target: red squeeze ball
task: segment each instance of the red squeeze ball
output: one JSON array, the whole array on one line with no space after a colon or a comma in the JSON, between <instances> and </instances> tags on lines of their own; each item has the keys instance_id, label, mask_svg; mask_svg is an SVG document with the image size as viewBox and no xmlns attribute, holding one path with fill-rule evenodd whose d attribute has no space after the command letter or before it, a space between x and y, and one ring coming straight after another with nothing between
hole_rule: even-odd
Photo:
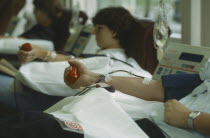
<instances>
[{"instance_id":1,"label":"red squeeze ball","mask_svg":"<svg viewBox=\"0 0 210 138\"><path fill-rule=\"evenodd\" d=\"M23 44L20 48L20 50L27 51L33 50L32 49L32 47L30 43L27 43Z\"/></svg>"},{"instance_id":2,"label":"red squeeze ball","mask_svg":"<svg viewBox=\"0 0 210 138\"><path fill-rule=\"evenodd\" d=\"M67 76L67 81L69 84L70 85L71 85L78 79L80 75L78 69L74 66L73 65Z\"/></svg>"}]
</instances>

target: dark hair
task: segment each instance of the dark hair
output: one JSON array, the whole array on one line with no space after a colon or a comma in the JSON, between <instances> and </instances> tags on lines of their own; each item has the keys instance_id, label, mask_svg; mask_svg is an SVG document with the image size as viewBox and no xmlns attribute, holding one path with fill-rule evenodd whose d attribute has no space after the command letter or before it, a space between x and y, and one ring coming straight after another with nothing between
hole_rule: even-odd
<instances>
[{"instance_id":1,"label":"dark hair","mask_svg":"<svg viewBox=\"0 0 210 138\"><path fill-rule=\"evenodd\" d=\"M37 8L46 13L49 17L53 19L60 18L63 8L61 1L62 0L34 0L34 3L33 1L35 8Z\"/></svg>"},{"instance_id":2,"label":"dark hair","mask_svg":"<svg viewBox=\"0 0 210 138\"><path fill-rule=\"evenodd\" d=\"M58 51L63 51L63 49L69 36L70 36L69 30L70 24L72 17L72 11L68 9L64 9L61 0L34 0L34 3L35 7L39 9L45 13L51 18L52 22L51 27L54 32L55 36L54 34L53 42L55 46L55 50ZM84 12L80 11L79 16L82 20L81 19L81 24L85 24L88 18L86 14Z\"/></svg>"},{"instance_id":3,"label":"dark hair","mask_svg":"<svg viewBox=\"0 0 210 138\"><path fill-rule=\"evenodd\" d=\"M54 20L54 24L53 22L52 27L54 29L56 34L55 38L56 42L55 44L57 48L56 49L56 50L61 51L65 50L64 49L65 43L66 45L67 40L71 34L70 34L69 30L72 17L72 10L69 10L65 9L67 10L62 10L62 16L59 18ZM88 17L84 12L80 11L78 16L79 16L80 20L81 18L80 22L83 26L85 24L88 18Z\"/></svg>"},{"instance_id":4,"label":"dark hair","mask_svg":"<svg viewBox=\"0 0 210 138\"><path fill-rule=\"evenodd\" d=\"M142 27L137 23L137 19L133 17L129 11L122 7L109 7L101 10L93 17L92 21L94 25L105 25L111 30L117 33L115 38L119 40L120 45L124 48L127 55L132 57L132 55L127 52L134 49L133 48L134 45L132 44L134 40L133 41L135 34L136 36L136 27Z\"/></svg>"},{"instance_id":5,"label":"dark hair","mask_svg":"<svg viewBox=\"0 0 210 138\"><path fill-rule=\"evenodd\" d=\"M52 40L54 44L56 52L57 51L61 51L63 48L67 39L69 36L70 35L68 29L69 31L69 24L71 17L71 12L66 10L64 10L64 8L61 2L61 0L34 0L34 3L33 1L35 8L36 8L47 14L52 21L52 23L50 26L50 27L52 30L54 35L53 36Z\"/></svg>"},{"instance_id":6,"label":"dark hair","mask_svg":"<svg viewBox=\"0 0 210 138\"><path fill-rule=\"evenodd\" d=\"M139 63L142 68L150 72L151 73L153 73L158 63L156 56L157 56L156 51L155 47L154 49L153 32L154 22L149 20L142 20L134 18L125 8L121 7L108 7L110 8L105 8L99 11L92 20L94 25L105 25L111 30L117 33L116 39L118 39L120 43L120 44L125 50L126 55L133 58Z\"/></svg>"}]
</instances>

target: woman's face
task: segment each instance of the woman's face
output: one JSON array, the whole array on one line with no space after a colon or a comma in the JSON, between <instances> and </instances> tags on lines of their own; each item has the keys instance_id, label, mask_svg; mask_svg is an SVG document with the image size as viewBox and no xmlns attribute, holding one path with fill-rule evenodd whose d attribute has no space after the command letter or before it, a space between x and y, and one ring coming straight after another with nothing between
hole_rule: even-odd
<instances>
[{"instance_id":1,"label":"woman's face","mask_svg":"<svg viewBox=\"0 0 210 138\"><path fill-rule=\"evenodd\" d=\"M105 25L96 25L94 31L94 33L96 37L97 45L102 49L107 49L116 47L116 45L118 42L118 40L114 38L116 35L116 33L111 30Z\"/></svg>"}]
</instances>

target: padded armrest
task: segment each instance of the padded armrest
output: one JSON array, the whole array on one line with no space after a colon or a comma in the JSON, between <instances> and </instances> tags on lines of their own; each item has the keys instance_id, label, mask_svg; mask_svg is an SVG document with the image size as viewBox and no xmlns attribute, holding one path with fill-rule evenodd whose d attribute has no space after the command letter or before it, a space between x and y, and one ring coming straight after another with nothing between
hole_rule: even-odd
<instances>
[{"instance_id":1,"label":"padded armrest","mask_svg":"<svg viewBox=\"0 0 210 138\"><path fill-rule=\"evenodd\" d=\"M138 40L135 40L137 44L137 48L133 52L133 54L136 60L140 65L142 68L148 71L152 74L153 74L158 64L157 53L157 51L154 45L153 32L155 22L151 20L148 20L144 19L142 20L138 20L139 26L139 28L138 33L136 39ZM169 36L171 33L171 31L169 27Z\"/></svg>"},{"instance_id":2,"label":"padded armrest","mask_svg":"<svg viewBox=\"0 0 210 138\"><path fill-rule=\"evenodd\" d=\"M15 68L19 69L20 65L21 67L21 62L19 60L17 55L5 54L0 54L0 58L3 58L10 62Z\"/></svg>"},{"instance_id":3,"label":"padded armrest","mask_svg":"<svg viewBox=\"0 0 210 138\"><path fill-rule=\"evenodd\" d=\"M10 38L2 38L4 39L0 39L0 54L16 54L18 52L19 48L19 46L20 46L25 43L30 43L36 45L37 45L46 49L52 51L54 50L54 46L52 42L51 41L35 39L34 40L30 39L18 39L14 38L16 39Z\"/></svg>"}]
</instances>

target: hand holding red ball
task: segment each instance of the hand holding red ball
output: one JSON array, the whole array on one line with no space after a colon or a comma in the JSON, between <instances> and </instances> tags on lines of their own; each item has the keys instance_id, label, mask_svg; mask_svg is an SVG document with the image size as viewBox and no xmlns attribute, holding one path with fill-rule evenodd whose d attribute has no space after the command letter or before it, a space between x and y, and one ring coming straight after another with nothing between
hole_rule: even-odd
<instances>
[{"instance_id":1,"label":"hand holding red ball","mask_svg":"<svg viewBox=\"0 0 210 138\"><path fill-rule=\"evenodd\" d=\"M69 84L70 85L74 84L74 83L80 76L78 69L74 66L73 65L67 75L67 78L66 79Z\"/></svg>"},{"instance_id":2,"label":"hand holding red ball","mask_svg":"<svg viewBox=\"0 0 210 138\"><path fill-rule=\"evenodd\" d=\"M32 47L30 43L24 43L20 48L20 50L27 51L27 52L32 50Z\"/></svg>"}]
</instances>

